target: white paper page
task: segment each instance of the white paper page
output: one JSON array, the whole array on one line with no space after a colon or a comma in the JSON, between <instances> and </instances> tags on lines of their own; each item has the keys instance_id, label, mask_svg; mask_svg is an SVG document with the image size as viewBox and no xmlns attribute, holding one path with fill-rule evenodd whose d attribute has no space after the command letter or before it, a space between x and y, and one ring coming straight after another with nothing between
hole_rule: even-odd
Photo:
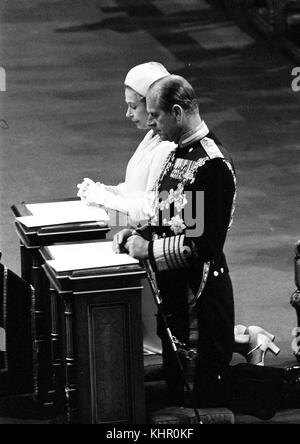
<instances>
[{"instance_id":1,"label":"white paper page","mask_svg":"<svg viewBox=\"0 0 300 444\"><path fill-rule=\"evenodd\" d=\"M47 248L54 259L46 262L57 272L77 270L81 270L93 268L99 268L134 264L138 264L140 262L126 254L117 254L113 252L112 247L113 242L95 242L91 243L56 245Z\"/></svg>"},{"instance_id":2,"label":"white paper page","mask_svg":"<svg viewBox=\"0 0 300 444\"><path fill-rule=\"evenodd\" d=\"M92 206L88 206L80 201L70 201L33 204L26 205L27 209L34 215L30 216L18 217L16 219L28 228L42 226L56 225L70 223L90 222L94 221L101 222L109 222L109 217L107 213L103 208Z\"/></svg>"},{"instance_id":3,"label":"white paper page","mask_svg":"<svg viewBox=\"0 0 300 444\"><path fill-rule=\"evenodd\" d=\"M0 328L0 351L5 352L6 350L6 332L1 326Z\"/></svg>"}]
</instances>

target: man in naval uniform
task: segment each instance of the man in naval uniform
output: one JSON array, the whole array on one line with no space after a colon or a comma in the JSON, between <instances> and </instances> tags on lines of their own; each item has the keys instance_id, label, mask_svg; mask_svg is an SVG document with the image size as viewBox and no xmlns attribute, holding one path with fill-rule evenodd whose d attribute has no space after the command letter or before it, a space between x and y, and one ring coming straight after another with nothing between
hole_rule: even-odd
<instances>
[{"instance_id":1,"label":"man in naval uniform","mask_svg":"<svg viewBox=\"0 0 300 444\"><path fill-rule=\"evenodd\" d=\"M236 187L235 175L232 163L227 152L201 119L195 92L189 83L181 77L170 75L152 85L147 97L147 109L149 113L149 126L159 134L162 140L174 141L179 146L168 158L156 185L157 199L154 210L154 216L148 225L138 230L123 230L115 236L114 245L115 251L126 249L132 257L149 262L155 272L165 315L172 333L180 343L185 343L188 347L194 345L195 337L191 324L196 312L197 349L198 353L194 370L194 402L199 407L228 407L235 411L251 414L266 419L271 418L279 409L300 408L300 366L294 366L286 368L264 367L246 363L230 366L234 342L234 307L232 286L223 250L227 232L232 220ZM158 317L158 332L162 340L164 369L169 391L170 402L179 405L184 404L184 383L162 321L162 317ZM201 200L197 200L197 192L204 192L204 203L202 214L204 221L203 231L198 229L202 224L196 208ZM188 210L191 204L197 215L194 231L189 225ZM170 208L178 211L175 217L171 211L166 219L165 212Z\"/></svg>"},{"instance_id":2,"label":"man in naval uniform","mask_svg":"<svg viewBox=\"0 0 300 444\"><path fill-rule=\"evenodd\" d=\"M235 191L235 174L229 155L217 139L209 130L200 116L197 98L191 85L182 77L171 75L153 84L147 96L147 108L149 115L149 126L160 135L161 139L175 142L179 147L168 157L156 186L157 200L154 210L154 217L148 226L135 232L125 229L115 236L115 247L117 251L124 245L131 256L140 260L149 260L156 277L169 327L172 333L180 343L189 344L192 307L196 313L198 340L194 392L198 405L209 406L220 405L222 375L229 365L232 355L234 340L234 308L232 287L223 248L233 211ZM165 376L168 385L170 401L181 406L184 400L184 384L160 318L158 318L158 333L162 340ZM195 222L194 228L188 230L184 215L188 207L199 214L199 208L195 208L201 202L196 192L204 192L204 207L201 212L204 219L204 230L199 230L200 220ZM163 215L171 207L170 220L165 220Z\"/></svg>"}]
</instances>

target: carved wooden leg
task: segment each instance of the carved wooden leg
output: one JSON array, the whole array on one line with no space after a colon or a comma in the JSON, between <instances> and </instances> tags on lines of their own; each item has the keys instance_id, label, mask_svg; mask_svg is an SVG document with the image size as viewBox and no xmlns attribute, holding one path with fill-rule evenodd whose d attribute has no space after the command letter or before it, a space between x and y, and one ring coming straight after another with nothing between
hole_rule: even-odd
<instances>
[{"instance_id":1,"label":"carved wooden leg","mask_svg":"<svg viewBox=\"0 0 300 444\"><path fill-rule=\"evenodd\" d=\"M298 290L292 295L291 300L291 305L295 308L297 317L297 323L298 327L294 328L292 332L293 339L292 342L291 347L294 354L299 363L300 361L300 291Z\"/></svg>"},{"instance_id":2,"label":"carved wooden leg","mask_svg":"<svg viewBox=\"0 0 300 444\"><path fill-rule=\"evenodd\" d=\"M60 413L64 405L64 386L63 367L62 344L60 314L60 299L56 291L50 288L51 302L51 348L52 378L51 385L53 392L53 397L56 411Z\"/></svg>"},{"instance_id":3,"label":"carved wooden leg","mask_svg":"<svg viewBox=\"0 0 300 444\"><path fill-rule=\"evenodd\" d=\"M64 346L65 362L65 379L66 377L65 385L66 407L67 419L69 424L76 423L78 416L77 386L76 381L76 364L74 350L73 325L73 306L71 298L65 295L64 300L64 311L65 333L65 342Z\"/></svg>"},{"instance_id":4,"label":"carved wooden leg","mask_svg":"<svg viewBox=\"0 0 300 444\"><path fill-rule=\"evenodd\" d=\"M294 354L300 363L300 239L295 245L295 256L294 260L295 278L295 282L297 289L291 297L291 302L290 300L291 305L295 308L297 317L297 323L298 327L294 328L292 332L292 335L294 338L292 342L292 349Z\"/></svg>"},{"instance_id":5,"label":"carved wooden leg","mask_svg":"<svg viewBox=\"0 0 300 444\"><path fill-rule=\"evenodd\" d=\"M21 241L20 245L20 249L21 269L21 276L24 280L30 284L34 283L33 282L32 273L32 262L31 253L25 246Z\"/></svg>"},{"instance_id":6,"label":"carved wooden leg","mask_svg":"<svg viewBox=\"0 0 300 444\"><path fill-rule=\"evenodd\" d=\"M33 255L33 263L32 267L33 285L35 289L36 297L35 311L36 331L37 362L38 364L38 399L47 410L48 414L52 413L54 404L53 399L53 391L51 385L51 320L49 283L44 274L38 250Z\"/></svg>"},{"instance_id":7,"label":"carved wooden leg","mask_svg":"<svg viewBox=\"0 0 300 444\"><path fill-rule=\"evenodd\" d=\"M37 398L38 394L38 348L37 344L36 321L36 293L35 289L32 284L31 287L31 329L32 339L33 361L33 388L34 394Z\"/></svg>"}]
</instances>

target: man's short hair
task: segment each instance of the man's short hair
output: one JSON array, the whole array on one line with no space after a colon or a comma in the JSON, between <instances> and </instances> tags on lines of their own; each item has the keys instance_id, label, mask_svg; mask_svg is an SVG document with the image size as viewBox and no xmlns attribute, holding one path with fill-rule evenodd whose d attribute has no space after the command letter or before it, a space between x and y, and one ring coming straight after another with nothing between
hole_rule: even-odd
<instances>
[{"instance_id":1,"label":"man's short hair","mask_svg":"<svg viewBox=\"0 0 300 444\"><path fill-rule=\"evenodd\" d=\"M169 113L172 109L174 105L179 105L184 110L188 113L192 113L198 110L198 100L195 92L193 88L189 82L184 78L180 76L174 75L170 75L154 83L150 88L149 92L155 91L157 95L158 104L162 110Z\"/></svg>"}]
</instances>

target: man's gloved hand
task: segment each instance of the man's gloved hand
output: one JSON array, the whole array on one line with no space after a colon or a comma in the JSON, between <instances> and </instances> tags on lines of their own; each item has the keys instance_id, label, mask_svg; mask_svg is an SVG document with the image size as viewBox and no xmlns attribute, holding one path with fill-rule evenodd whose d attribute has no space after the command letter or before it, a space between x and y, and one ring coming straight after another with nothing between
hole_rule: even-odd
<instances>
[{"instance_id":1,"label":"man's gloved hand","mask_svg":"<svg viewBox=\"0 0 300 444\"><path fill-rule=\"evenodd\" d=\"M129 237L133 235L134 231L133 229L123 229L114 236L113 241L113 251L116 253L128 253L128 251L125 247L125 245Z\"/></svg>"},{"instance_id":2,"label":"man's gloved hand","mask_svg":"<svg viewBox=\"0 0 300 444\"><path fill-rule=\"evenodd\" d=\"M134 232L134 234L128 238L128 239L125 245L125 249L128 250L130 256L138 260L144 260L148 259L148 249L149 241L146 240L142 237Z\"/></svg>"},{"instance_id":3,"label":"man's gloved hand","mask_svg":"<svg viewBox=\"0 0 300 444\"><path fill-rule=\"evenodd\" d=\"M127 253L132 257L139 260L143 260L148 259L148 248L149 242L146 240L133 229L124 229L119 232L114 236L113 243L113 249L115 253Z\"/></svg>"}]
</instances>

